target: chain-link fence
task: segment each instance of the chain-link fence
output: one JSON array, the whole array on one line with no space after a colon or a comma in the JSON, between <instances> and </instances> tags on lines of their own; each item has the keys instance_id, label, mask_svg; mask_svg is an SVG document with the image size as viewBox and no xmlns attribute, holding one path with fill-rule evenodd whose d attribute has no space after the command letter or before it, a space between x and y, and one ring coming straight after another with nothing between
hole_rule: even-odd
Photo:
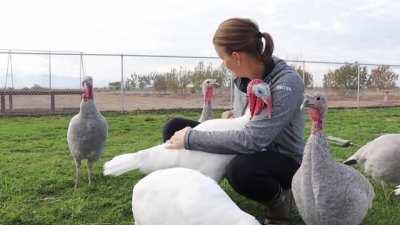
<instances>
[{"instance_id":1,"label":"chain-link fence","mask_svg":"<svg viewBox=\"0 0 400 225\"><path fill-rule=\"evenodd\" d=\"M210 77L215 78L222 84L215 92L214 108L230 108L232 100L231 74L221 65L221 61L215 57L115 54L70 52L58 52L10 50L0 50L0 86L1 114L16 114L57 113L78 111L81 98L80 91L82 78L86 75L93 76L95 91L95 100L99 109L103 111L124 111L156 109L185 108L201 108L203 103L200 85L203 79ZM388 65L357 63L287 60L289 64L296 68L303 78L307 88L306 92L315 91L324 92L328 97L330 106L339 107L390 106L400 105L399 86L398 74L400 73L400 65Z\"/></svg>"}]
</instances>

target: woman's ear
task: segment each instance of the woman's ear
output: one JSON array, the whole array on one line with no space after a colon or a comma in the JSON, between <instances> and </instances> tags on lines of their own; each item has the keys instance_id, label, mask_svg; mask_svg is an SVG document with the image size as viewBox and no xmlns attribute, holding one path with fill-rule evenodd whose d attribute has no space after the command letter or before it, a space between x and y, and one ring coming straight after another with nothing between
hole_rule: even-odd
<instances>
[{"instance_id":1,"label":"woman's ear","mask_svg":"<svg viewBox=\"0 0 400 225\"><path fill-rule=\"evenodd\" d=\"M237 65L238 66L240 66L241 62L241 56L240 52L234 51L233 50L232 54L231 54L233 58Z\"/></svg>"}]
</instances>

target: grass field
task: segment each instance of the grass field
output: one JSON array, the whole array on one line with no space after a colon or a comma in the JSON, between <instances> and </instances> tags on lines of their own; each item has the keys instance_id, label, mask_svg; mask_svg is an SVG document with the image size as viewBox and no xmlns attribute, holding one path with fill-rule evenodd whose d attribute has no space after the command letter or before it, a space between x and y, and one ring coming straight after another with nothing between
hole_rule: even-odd
<instances>
[{"instance_id":1,"label":"grass field","mask_svg":"<svg viewBox=\"0 0 400 225\"><path fill-rule=\"evenodd\" d=\"M161 132L162 126L168 118L179 115L191 118L198 118L199 112L189 112L182 113L137 113L119 114L115 113L105 114L110 127L108 143L104 155L95 165L94 172L94 185L87 187L86 163L83 164L80 190L74 192L74 164L69 152L66 141L66 132L70 116L37 117L20 117L0 118L0 225L22 224L26 225L55 224L133 224L131 209L131 193L133 185L144 175L136 171L119 177L102 177L102 166L104 162L121 153L131 152L149 147L161 142ZM351 140L357 145L347 149L331 146L332 152L337 160L341 161L355 151L359 145L364 144L383 133L400 132L400 108L388 109L362 109L330 110L326 127L327 134ZM373 206L363 224L374 225L393 225L400 224L400 201L395 199L385 201L380 186L374 183L376 195ZM261 219L263 212L262 207L256 203L245 199L234 192L224 179L221 185L241 208ZM293 216L294 224L303 224L300 218L294 210ZM306 130L308 134L309 123Z\"/></svg>"}]
</instances>

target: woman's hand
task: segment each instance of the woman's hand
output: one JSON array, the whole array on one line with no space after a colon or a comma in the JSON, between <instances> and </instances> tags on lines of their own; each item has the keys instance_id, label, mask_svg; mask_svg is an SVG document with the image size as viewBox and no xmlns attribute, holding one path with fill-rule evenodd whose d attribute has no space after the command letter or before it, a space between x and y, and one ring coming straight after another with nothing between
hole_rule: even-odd
<instances>
[{"instance_id":1,"label":"woman's hand","mask_svg":"<svg viewBox=\"0 0 400 225\"><path fill-rule=\"evenodd\" d=\"M167 149L172 149L176 150L179 149L183 149L184 147L184 140L186 133L192 128L188 127L186 127L182 129L174 133L174 134L170 139L166 141L167 145L166 146Z\"/></svg>"}]
</instances>

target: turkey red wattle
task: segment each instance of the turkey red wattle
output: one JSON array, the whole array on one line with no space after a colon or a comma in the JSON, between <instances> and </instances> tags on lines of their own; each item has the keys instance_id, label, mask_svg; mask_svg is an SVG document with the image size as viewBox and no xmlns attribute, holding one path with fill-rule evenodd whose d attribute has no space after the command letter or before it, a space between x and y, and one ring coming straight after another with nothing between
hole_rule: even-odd
<instances>
[{"instance_id":1,"label":"turkey red wattle","mask_svg":"<svg viewBox=\"0 0 400 225\"><path fill-rule=\"evenodd\" d=\"M255 91L253 87L258 84L264 83L265 82L259 79L254 79L248 84L247 91L250 113L251 118L254 116L258 115L265 109L267 109L267 114L268 118L271 118L272 114L272 96L268 93L263 93L266 95L258 97L254 91Z\"/></svg>"},{"instance_id":2,"label":"turkey red wattle","mask_svg":"<svg viewBox=\"0 0 400 225\"><path fill-rule=\"evenodd\" d=\"M309 112L310 117L312 121L312 132L314 133L323 129L323 118L322 118L320 110L316 108L312 107L310 107Z\"/></svg>"},{"instance_id":3,"label":"turkey red wattle","mask_svg":"<svg viewBox=\"0 0 400 225\"><path fill-rule=\"evenodd\" d=\"M204 102L207 103L211 102L212 101L214 88L212 86L208 86L206 89L206 91L204 97Z\"/></svg>"},{"instance_id":4,"label":"turkey red wattle","mask_svg":"<svg viewBox=\"0 0 400 225\"><path fill-rule=\"evenodd\" d=\"M251 119L254 116L259 115L261 112L266 106L266 104L261 100L254 95L250 97L250 107Z\"/></svg>"},{"instance_id":5,"label":"turkey red wattle","mask_svg":"<svg viewBox=\"0 0 400 225\"><path fill-rule=\"evenodd\" d=\"M84 87L83 98L85 102L89 100L92 100L93 98L93 89L92 85L88 84L84 84Z\"/></svg>"}]
</instances>

